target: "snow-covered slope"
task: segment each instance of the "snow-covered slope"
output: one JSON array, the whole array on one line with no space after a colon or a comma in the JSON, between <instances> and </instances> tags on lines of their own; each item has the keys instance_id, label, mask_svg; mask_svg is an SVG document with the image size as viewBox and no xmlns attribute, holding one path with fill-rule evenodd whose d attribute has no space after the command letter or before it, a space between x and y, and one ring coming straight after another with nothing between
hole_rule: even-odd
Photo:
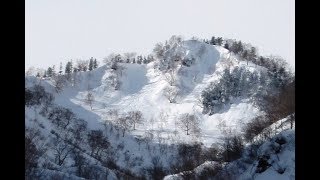
<instances>
[{"instance_id":1,"label":"snow-covered slope","mask_svg":"<svg viewBox=\"0 0 320 180\"><path fill-rule=\"evenodd\" d=\"M226 68L233 69L237 67L244 67L250 72L267 70L262 67L241 61L227 50L219 46L214 46L194 40L181 42L179 49L185 58L194 59L194 63L189 66L179 65L174 73L175 81L171 87L178 88L178 95L174 103L170 103L164 92L171 85L168 81L168 73L158 69L157 61L146 64L119 63L123 70L119 72L120 88L116 90L110 84L109 78L114 75L114 71L105 65L88 72L79 72L72 78L74 82L65 84L61 92L57 93L52 79L41 79L33 77L26 77L26 87L31 87L36 84L40 84L48 92L54 94L54 104L69 109L78 117L86 121L89 130L103 130L108 138L113 149L117 151L114 156L117 166L124 169L130 168L131 172L137 174L143 174L147 167L154 167L154 158L161 158L158 163L169 170L177 155L177 144L184 143L201 142L205 147L209 147L213 144L221 142L226 133L239 134L242 126L255 117L262 114L247 97L232 98L221 110L212 115L204 114L200 98L202 92L211 82L219 81L223 72ZM131 129L123 136L109 124L115 123L107 113L111 110L118 110L121 115L131 111L141 111L143 116L143 122L136 125L136 129ZM49 139L53 137L52 131L57 131L48 118L43 116L39 110L32 108L26 108L26 127L41 126L42 134ZM184 113L194 114L199 120L201 132L188 134L178 126L178 117ZM92 93L94 98L92 109L85 101L88 92ZM115 179L115 170L106 169L104 173L109 173L108 178ZM68 157L67 165L73 163L72 157ZM53 158L54 152L49 150L49 157ZM87 143L81 148L89 149ZM65 170L73 173L72 168ZM92 158L92 162L97 161ZM129 154L131 158L127 159Z\"/></svg>"},{"instance_id":2,"label":"snow-covered slope","mask_svg":"<svg viewBox=\"0 0 320 180\"><path fill-rule=\"evenodd\" d=\"M167 139L174 135L180 141L186 142L193 141L196 137L190 136L186 136L176 125L176 121L178 116L183 113L194 113L200 119L202 132L201 136L196 138L202 142L208 146L220 139L222 128L217 128L226 126L232 128L232 131L237 131L245 121L251 119L260 112L245 99L236 99L229 105L219 112L211 116L202 114L202 109L199 103L199 98L202 92L210 82L218 80L224 68L229 66L245 66L228 53L227 49L217 46L213 46L193 40L183 42L182 46L187 56L195 58L195 62L191 67L182 66L177 73L177 85L181 91L176 103L170 103L163 94L163 89L168 86L165 76L162 72L154 68L154 62L147 64L121 64L125 68L121 77L122 87L117 91L112 89L105 79L109 76L110 72L105 65L91 72L86 72L81 74L82 81L75 87L69 87L64 89L61 93L56 96L56 103L71 109L85 119L89 120L89 127L98 128L97 122L105 121L107 117L107 112L111 109L119 109L121 113L136 110L141 111L146 122L152 119L156 121L153 123L144 123L137 126L137 130L131 132L135 135L143 135L146 130L155 130L160 132L161 136ZM95 100L90 117L86 111L90 111L90 107L83 102L87 93L88 87L93 93ZM160 121L160 113L168 118L166 122ZM253 67L249 63L249 68ZM174 132L178 129L178 134Z\"/></svg>"}]
</instances>

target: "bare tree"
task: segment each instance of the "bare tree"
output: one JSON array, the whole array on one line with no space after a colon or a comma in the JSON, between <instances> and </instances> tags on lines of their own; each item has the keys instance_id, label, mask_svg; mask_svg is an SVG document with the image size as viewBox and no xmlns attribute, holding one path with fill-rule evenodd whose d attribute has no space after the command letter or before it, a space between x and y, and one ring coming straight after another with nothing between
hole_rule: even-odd
<instances>
[{"instance_id":1,"label":"bare tree","mask_svg":"<svg viewBox=\"0 0 320 180\"><path fill-rule=\"evenodd\" d=\"M168 99L170 103L174 103L176 100L176 96L177 98L178 92L177 87L167 87L165 88L164 89L164 96Z\"/></svg>"},{"instance_id":2,"label":"bare tree","mask_svg":"<svg viewBox=\"0 0 320 180\"><path fill-rule=\"evenodd\" d=\"M71 134L72 132L73 139L72 137L73 145L74 143L77 147L78 146L82 144L84 140L83 137L84 137L86 132L87 132L87 121L86 121L82 119L76 119L73 123L72 129L71 127L70 130Z\"/></svg>"},{"instance_id":3,"label":"bare tree","mask_svg":"<svg viewBox=\"0 0 320 180\"><path fill-rule=\"evenodd\" d=\"M89 91L86 96L85 103L89 105L90 105L91 111L92 109L92 105L95 99L94 100L94 96L92 92L90 91Z\"/></svg>"},{"instance_id":4,"label":"bare tree","mask_svg":"<svg viewBox=\"0 0 320 180\"><path fill-rule=\"evenodd\" d=\"M101 153L106 150L107 150L110 145L109 141L108 141L107 137L104 136L102 130L91 130L89 134L88 135L88 143L91 148L91 153L92 157L93 155L99 158L101 157Z\"/></svg>"},{"instance_id":5,"label":"bare tree","mask_svg":"<svg viewBox=\"0 0 320 180\"><path fill-rule=\"evenodd\" d=\"M78 60L77 59L76 64L75 66L78 71L87 71L89 63L89 60Z\"/></svg>"},{"instance_id":6,"label":"bare tree","mask_svg":"<svg viewBox=\"0 0 320 180\"><path fill-rule=\"evenodd\" d=\"M176 82L176 78L175 71L174 69L169 69L165 75L165 78L167 82L168 82L170 86L174 86Z\"/></svg>"},{"instance_id":7,"label":"bare tree","mask_svg":"<svg viewBox=\"0 0 320 180\"><path fill-rule=\"evenodd\" d=\"M192 132L197 132L199 129L199 121L197 117L195 115L191 114L191 115L187 113L180 115L178 124L180 128L182 128L185 132L186 130L186 134L189 135L190 130Z\"/></svg>"},{"instance_id":8,"label":"bare tree","mask_svg":"<svg viewBox=\"0 0 320 180\"><path fill-rule=\"evenodd\" d=\"M142 123L143 119L142 112L140 111L131 111L127 113L129 114L128 115L133 124L133 128L135 131L135 127L137 123L138 124Z\"/></svg>"},{"instance_id":9,"label":"bare tree","mask_svg":"<svg viewBox=\"0 0 320 180\"><path fill-rule=\"evenodd\" d=\"M41 145L39 140L43 138L43 136L41 136L40 131L37 129L30 129L26 128L25 133L25 177L28 178L33 179L35 174L35 170L38 166L38 161L40 157L44 154L46 149L44 148L45 144L45 143Z\"/></svg>"},{"instance_id":10,"label":"bare tree","mask_svg":"<svg viewBox=\"0 0 320 180\"><path fill-rule=\"evenodd\" d=\"M64 164L66 158L69 156L73 149L69 147L69 145L68 144L64 142L64 140L60 138L55 138L53 144L53 149L55 157L55 162L60 166Z\"/></svg>"},{"instance_id":11,"label":"bare tree","mask_svg":"<svg viewBox=\"0 0 320 180\"><path fill-rule=\"evenodd\" d=\"M152 125L151 126L152 130L151 128L152 132L154 129L153 130L154 126L153 128L155 121L156 120L152 117L151 117L148 122Z\"/></svg>"},{"instance_id":12,"label":"bare tree","mask_svg":"<svg viewBox=\"0 0 320 180\"><path fill-rule=\"evenodd\" d=\"M125 132L129 130L130 130L130 129L132 125L132 121L130 121L130 117L128 116L125 116L118 118L115 123L118 128L122 130L122 136L124 137Z\"/></svg>"},{"instance_id":13,"label":"bare tree","mask_svg":"<svg viewBox=\"0 0 320 180\"><path fill-rule=\"evenodd\" d=\"M160 125L160 129L163 130L163 127L167 124L168 120L168 115L165 111L161 110L160 114L159 112Z\"/></svg>"},{"instance_id":14,"label":"bare tree","mask_svg":"<svg viewBox=\"0 0 320 180\"><path fill-rule=\"evenodd\" d=\"M110 109L107 113L107 114L110 118L111 120L115 120L119 117L119 113L118 109Z\"/></svg>"}]
</instances>

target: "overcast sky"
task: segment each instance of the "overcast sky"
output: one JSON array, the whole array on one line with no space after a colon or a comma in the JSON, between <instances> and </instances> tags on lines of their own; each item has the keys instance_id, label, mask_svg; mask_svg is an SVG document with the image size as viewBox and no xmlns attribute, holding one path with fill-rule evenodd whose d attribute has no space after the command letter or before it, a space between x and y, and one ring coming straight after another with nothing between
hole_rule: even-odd
<instances>
[{"instance_id":1,"label":"overcast sky","mask_svg":"<svg viewBox=\"0 0 320 180\"><path fill-rule=\"evenodd\" d=\"M156 42L163 42L173 35L181 35L187 39L193 36L210 39L212 35L238 39L256 46L262 55L278 55L286 59L294 68L295 56L295 7L294 0L26 0L25 32L26 38L25 53L25 60L26 68L32 66L46 68L52 65L57 65L68 60L87 59L91 57L95 57L100 60L112 52L136 52L140 54L150 54Z\"/></svg>"}]
</instances>

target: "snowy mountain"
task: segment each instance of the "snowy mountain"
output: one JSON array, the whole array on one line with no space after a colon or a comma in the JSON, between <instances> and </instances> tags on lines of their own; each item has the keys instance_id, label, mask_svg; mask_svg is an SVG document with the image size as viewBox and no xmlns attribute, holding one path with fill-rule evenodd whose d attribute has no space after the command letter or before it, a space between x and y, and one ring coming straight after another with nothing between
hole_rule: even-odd
<instances>
[{"instance_id":1,"label":"snowy mountain","mask_svg":"<svg viewBox=\"0 0 320 180\"><path fill-rule=\"evenodd\" d=\"M266 84L262 84L261 78L269 72L268 68L244 60L238 55L218 45L213 45L195 40L184 41L172 39L166 44L158 47L155 60L146 64L128 63L113 58L104 65L91 71L70 73L64 75L42 78L31 76L26 76L26 94L29 98L25 112L26 136L29 141L28 147L36 146L27 153L39 156L28 161L32 165L29 174L32 179L46 179L51 178L72 179L161 179L166 175L183 172L187 169L191 170L205 162L205 166L213 166L212 161L205 153L213 147L223 144L226 136L235 135L239 136L243 134L244 127L255 118L267 114L256 105L254 100L262 94L266 94L273 82L267 78ZM239 75L250 74L239 80L240 84L241 93L222 93L229 92L228 88L219 91L219 98L213 98L208 107L211 113L205 111L206 104L203 100L207 91L214 95L215 83L224 88L226 73L231 73L230 78L236 78L235 72L246 72ZM292 170L283 174L287 177L294 176L294 165ZM251 78L259 78L258 84L245 84L249 82L255 82ZM294 139L294 130L287 135ZM293 153L282 156L289 156L294 159L294 148ZM271 170L267 170L272 176L277 177ZM232 162L228 162L226 166L232 166Z\"/></svg>"}]
</instances>

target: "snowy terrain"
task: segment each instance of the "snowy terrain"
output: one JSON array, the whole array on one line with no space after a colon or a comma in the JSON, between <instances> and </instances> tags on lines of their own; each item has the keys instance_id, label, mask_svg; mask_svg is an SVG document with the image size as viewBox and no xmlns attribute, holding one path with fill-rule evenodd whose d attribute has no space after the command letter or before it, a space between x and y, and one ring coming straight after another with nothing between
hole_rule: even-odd
<instances>
[{"instance_id":1,"label":"snowy terrain","mask_svg":"<svg viewBox=\"0 0 320 180\"><path fill-rule=\"evenodd\" d=\"M41 79L34 77L26 77L26 87L31 87L35 84L43 85L47 92L54 94L54 104L70 109L78 117L86 121L89 130L101 129L106 130L111 146L118 151L117 160L117 165L124 168L131 167L132 172L138 174L142 172L144 168L152 165L152 157L159 155L163 166L169 168L171 159L176 156L174 144L184 143L201 142L205 147L209 147L213 144L221 142L223 137L228 133L238 134L247 122L257 116L263 114L246 98L234 98L218 112L212 115L203 114L201 104L199 100L202 92L212 81L219 81L224 68L246 67L249 71L265 71L265 68L249 63L238 61L236 56L220 46L214 46L194 40L183 41L179 48L184 52L186 57L194 58L195 62L189 67L181 65L175 73L176 79L175 86L179 88L179 94L174 103L170 103L164 93L164 89L169 86L167 79L168 75L156 68L156 62L141 64L119 63L123 68L120 79L122 84L119 90L112 88L107 80L111 73L111 69L104 65L92 71L78 73L78 82L74 85L66 85L60 93L56 93L53 83L50 79ZM141 111L144 121L136 125L136 129L127 131L124 137L117 135L110 125L115 123L108 115L109 110L118 110L120 115L130 111ZM52 136L51 131L55 129L45 116L44 118L36 108L26 108L26 127L42 126L41 133L46 137ZM194 114L199 120L201 133L187 135L177 124L178 117L184 113ZM91 108L85 101L87 93L91 91L95 99ZM257 180L267 177L279 177L272 171L267 169L268 176L260 175L256 176ZM152 140L151 144L137 142L137 138L148 138ZM107 169L109 179L118 179L112 170ZM142 156L144 161L137 165L128 165L138 161ZM124 158L127 153L133 155L129 161ZM161 152L161 146L168 147L165 152ZM146 147L153 149L153 153L148 152ZM65 164L72 164L72 157ZM293 154L284 154L281 156L290 156ZM214 162L205 162L208 166ZM288 131L287 136L293 136ZM88 145L83 145L84 150ZM119 149L121 143L123 147ZM161 156L160 152L165 154Z\"/></svg>"},{"instance_id":2,"label":"snowy terrain","mask_svg":"<svg viewBox=\"0 0 320 180\"><path fill-rule=\"evenodd\" d=\"M159 71L153 68L154 63L145 64L122 64L125 68L121 81L123 84L119 92L107 87L109 86L104 80L108 75L108 70L103 66L91 72L87 72L83 73L83 78L77 87L71 87L67 88L56 97L56 103L71 109L85 119L89 120L89 127L94 128L99 128L97 123L106 120L106 113L111 109L118 109L122 112L126 112L134 110L138 110L142 112L144 117L147 122L153 117L155 124L145 123L138 125L137 130L130 132L135 135L142 135L147 130L151 130L160 131L162 137L167 138L174 135L174 131L180 129L175 126L175 120L181 113L194 113L200 118L202 134L199 138L205 145L209 146L218 140L222 133L218 126L222 119L226 126L232 128L232 131L237 131L246 120L250 120L260 112L244 99L240 100L235 100L222 111L211 116L207 115L202 115L202 109L199 105L199 98L203 89L212 81L219 79L219 74L223 71L224 67L230 65L237 66L246 65L237 61L235 57L225 60L229 55L226 49L219 47L215 47L196 41L186 41L184 44L187 54L196 57L196 64L190 67L183 67L180 71L179 82L183 88L184 92L177 103L170 103L163 95L163 89L168 85L163 74ZM92 90L95 100L90 117L86 111L90 111L90 107L83 102L87 93L88 87ZM192 141L193 136L186 136L181 130L177 136L177 140L185 142ZM159 117L162 112L167 116L167 122L161 122ZM200 53L201 49L204 52Z\"/></svg>"}]
</instances>

